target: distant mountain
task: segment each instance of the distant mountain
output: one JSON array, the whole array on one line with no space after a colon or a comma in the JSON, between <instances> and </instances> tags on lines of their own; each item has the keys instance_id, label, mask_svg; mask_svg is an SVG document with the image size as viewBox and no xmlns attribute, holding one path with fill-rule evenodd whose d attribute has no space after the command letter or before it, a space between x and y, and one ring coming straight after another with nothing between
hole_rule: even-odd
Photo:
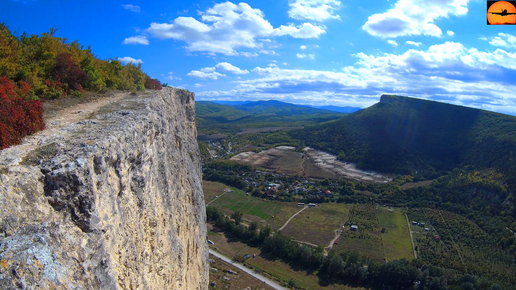
<instances>
[{"instance_id":1,"label":"distant mountain","mask_svg":"<svg viewBox=\"0 0 516 290\"><path fill-rule=\"evenodd\" d=\"M268 100L270 101L265 101L245 102L244 104L232 106L235 108L247 112L255 114L273 114L286 116L291 115L319 114L334 114L335 112L329 110L313 108L313 107L292 104L274 100Z\"/></svg>"},{"instance_id":2,"label":"distant mountain","mask_svg":"<svg viewBox=\"0 0 516 290\"><path fill-rule=\"evenodd\" d=\"M251 115L250 113L239 110L231 106L225 105L217 104L213 102L203 101L199 101L195 103L196 112L196 116L198 125L202 125L205 123L223 123L231 121L245 117Z\"/></svg>"},{"instance_id":3,"label":"distant mountain","mask_svg":"<svg viewBox=\"0 0 516 290\"><path fill-rule=\"evenodd\" d=\"M216 100L211 102L213 102L213 103L225 105L232 106L241 105L249 101L220 101Z\"/></svg>"},{"instance_id":4,"label":"distant mountain","mask_svg":"<svg viewBox=\"0 0 516 290\"><path fill-rule=\"evenodd\" d=\"M199 131L207 134L222 133L235 133L244 128L279 127L298 127L322 123L338 119L345 114L319 109L276 101L270 101L244 102L243 104L231 105L218 104L214 102L202 101L196 102L196 122Z\"/></svg>"},{"instance_id":5,"label":"distant mountain","mask_svg":"<svg viewBox=\"0 0 516 290\"><path fill-rule=\"evenodd\" d=\"M307 145L328 151L338 155L340 159L358 163L359 167L395 173L428 176L437 176L439 171L444 171L468 165L478 168L494 168L506 174L516 176L516 117L477 109L418 99L391 95L383 95L380 102L368 108L346 116L336 121L321 125L307 128L294 134L305 141Z\"/></svg>"},{"instance_id":6,"label":"distant mountain","mask_svg":"<svg viewBox=\"0 0 516 290\"><path fill-rule=\"evenodd\" d=\"M314 108L322 109L336 112L345 113L353 113L362 109L362 108L346 106L345 107L331 106L311 106Z\"/></svg>"}]
</instances>

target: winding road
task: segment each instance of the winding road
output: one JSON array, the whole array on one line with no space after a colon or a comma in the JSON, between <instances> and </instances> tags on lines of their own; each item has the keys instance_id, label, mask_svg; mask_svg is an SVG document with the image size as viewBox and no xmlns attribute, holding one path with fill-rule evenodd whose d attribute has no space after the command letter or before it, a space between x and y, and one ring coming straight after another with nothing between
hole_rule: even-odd
<instances>
[{"instance_id":1,"label":"winding road","mask_svg":"<svg viewBox=\"0 0 516 290\"><path fill-rule=\"evenodd\" d=\"M209 249L209 253L222 260L230 264L251 275L257 279L264 282L266 284L276 289L283 290L287 290L287 288L281 286L277 283L263 276L248 268L243 265L238 263L231 259L211 249Z\"/></svg>"}]
</instances>

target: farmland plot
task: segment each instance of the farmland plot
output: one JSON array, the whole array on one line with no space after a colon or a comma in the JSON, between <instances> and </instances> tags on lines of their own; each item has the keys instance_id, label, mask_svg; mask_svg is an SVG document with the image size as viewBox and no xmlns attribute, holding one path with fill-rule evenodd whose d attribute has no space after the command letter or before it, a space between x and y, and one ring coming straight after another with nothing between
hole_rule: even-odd
<instances>
[{"instance_id":1,"label":"farmland plot","mask_svg":"<svg viewBox=\"0 0 516 290\"><path fill-rule=\"evenodd\" d=\"M390 261L406 258L404 259L411 260L414 258L412 250L412 245L409 233L409 227L406 219L399 209L390 209L382 207L379 207L377 211L379 224L381 228L381 236L383 241L383 245L385 253L385 260Z\"/></svg>"},{"instance_id":2,"label":"farmland plot","mask_svg":"<svg viewBox=\"0 0 516 290\"><path fill-rule=\"evenodd\" d=\"M377 217L376 206L368 204L355 204L350 212L348 220L345 224L346 228L340 238L336 241L339 243L332 248L337 253L355 251L371 259L379 261L384 261L385 257L380 230L380 226ZM358 225L358 231L350 231L350 225Z\"/></svg>"}]
</instances>

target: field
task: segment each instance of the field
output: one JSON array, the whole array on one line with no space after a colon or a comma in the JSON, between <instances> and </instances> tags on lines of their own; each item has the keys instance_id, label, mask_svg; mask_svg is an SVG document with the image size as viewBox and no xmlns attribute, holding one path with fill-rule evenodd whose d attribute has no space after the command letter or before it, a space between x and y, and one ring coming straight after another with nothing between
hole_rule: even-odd
<instances>
[{"instance_id":1,"label":"field","mask_svg":"<svg viewBox=\"0 0 516 290\"><path fill-rule=\"evenodd\" d=\"M245 254L256 255L256 257L246 260L246 264L250 265L257 272L265 276L285 283L293 279L297 285L296 289L318 289L333 290L356 289L343 285L334 284L325 286L319 285L319 279L316 275L316 273L309 273L305 271L296 270L287 264L279 260L272 260L263 254L259 248L251 247L239 242L228 240L223 233L214 232L210 230L208 232L209 239L214 242L215 245L210 245L211 248L216 250L228 257L241 256ZM213 276L210 272L210 278ZM212 228L208 224L209 229Z\"/></svg>"},{"instance_id":2,"label":"field","mask_svg":"<svg viewBox=\"0 0 516 290\"><path fill-rule=\"evenodd\" d=\"M212 255L210 255L210 259L214 261L210 265L209 279L210 283L215 282L217 286L212 286L208 289L220 289L237 290L246 289L248 286L252 289L258 289L271 290L275 289L271 287L259 280L228 263L224 261L219 259ZM226 270L231 270L237 273L237 275L224 272ZM229 281L223 279L223 277L231 278Z\"/></svg>"},{"instance_id":3,"label":"field","mask_svg":"<svg viewBox=\"0 0 516 290\"><path fill-rule=\"evenodd\" d=\"M381 234L385 255L385 259L388 261L403 259L412 260L414 257L412 250L412 245L409 233L409 227L406 218L399 209L390 209L382 207L379 207L377 211L379 224L381 228Z\"/></svg>"},{"instance_id":4,"label":"field","mask_svg":"<svg viewBox=\"0 0 516 290\"><path fill-rule=\"evenodd\" d=\"M218 182L214 182L208 181L203 180L202 185L203 191L204 193L205 203L208 204L213 201L216 197L218 195L222 194L225 189L228 188L226 185Z\"/></svg>"},{"instance_id":5,"label":"field","mask_svg":"<svg viewBox=\"0 0 516 290\"><path fill-rule=\"evenodd\" d=\"M321 204L313 208L308 208L292 219L288 225L282 230L282 234L293 238L297 240L327 247L330 241L334 239L335 235L335 230L341 229L348 217L349 211L352 206L344 204L325 203L327 204Z\"/></svg>"},{"instance_id":6,"label":"field","mask_svg":"<svg viewBox=\"0 0 516 290\"><path fill-rule=\"evenodd\" d=\"M251 222L255 221L263 224L277 214L280 210L281 206L274 202L253 198L240 190L232 187L226 187L230 189L211 200L209 206L214 206L219 208L225 215L230 215L234 212L239 210L244 213L243 219ZM208 186L215 188L212 184Z\"/></svg>"},{"instance_id":7,"label":"field","mask_svg":"<svg viewBox=\"0 0 516 290\"><path fill-rule=\"evenodd\" d=\"M350 211L349 218L345 225L346 228L338 240L337 239L338 244L333 246L333 250L337 253L355 251L371 259L379 261L385 261L385 256L380 229L377 216L376 206L368 204L355 204ZM358 231L351 231L350 228L351 225L358 225Z\"/></svg>"},{"instance_id":8,"label":"field","mask_svg":"<svg viewBox=\"0 0 516 290\"><path fill-rule=\"evenodd\" d=\"M514 268L514 261L500 247L493 238L471 221L459 215L448 212L431 209L422 209L418 211L409 211L409 219L425 222L425 227L429 228L428 233L421 227L411 225L419 256L422 261L449 268L455 269L461 273L473 273L495 281L504 289L508 289L516 283L516 272Z\"/></svg>"}]
</instances>

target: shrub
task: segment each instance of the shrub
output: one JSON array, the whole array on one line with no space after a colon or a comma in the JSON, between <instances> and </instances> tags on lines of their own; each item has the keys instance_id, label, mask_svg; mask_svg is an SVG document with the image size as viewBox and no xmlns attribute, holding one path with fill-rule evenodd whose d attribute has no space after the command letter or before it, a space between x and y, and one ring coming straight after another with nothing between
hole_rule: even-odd
<instances>
[{"instance_id":1,"label":"shrub","mask_svg":"<svg viewBox=\"0 0 516 290\"><path fill-rule=\"evenodd\" d=\"M150 78L147 78L145 82L145 88L148 89L161 90L162 88L161 84L160 84L159 80Z\"/></svg>"},{"instance_id":2,"label":"shrub","mask_svg":"<svg viewBox=\"0 0 516 290\"><path fill-rule=\"evenodd\" d=\"M56 58L56 62L53 71L53 75L54 79L64 84L66 84L69 89L81 92L84 92L83 86L87 85L89 78L87 74L81 70L78 64L74 61L69 53L60 53Z\"/></svg>"},{"instance_id":3,"label":"shrub","mask_svg":"<svg viewBox=\"0 0 516 290\"><path fill-rule=\"evenodd\" d=\"M43 108L40 100L25 99L31 97L31 88L26 82L19 82L16 86L11 80L6 77L0 77L0 150L16 144L20 143L23 137L41 130L45 127L43 120Z\"/></svg>"}]
</instances>

